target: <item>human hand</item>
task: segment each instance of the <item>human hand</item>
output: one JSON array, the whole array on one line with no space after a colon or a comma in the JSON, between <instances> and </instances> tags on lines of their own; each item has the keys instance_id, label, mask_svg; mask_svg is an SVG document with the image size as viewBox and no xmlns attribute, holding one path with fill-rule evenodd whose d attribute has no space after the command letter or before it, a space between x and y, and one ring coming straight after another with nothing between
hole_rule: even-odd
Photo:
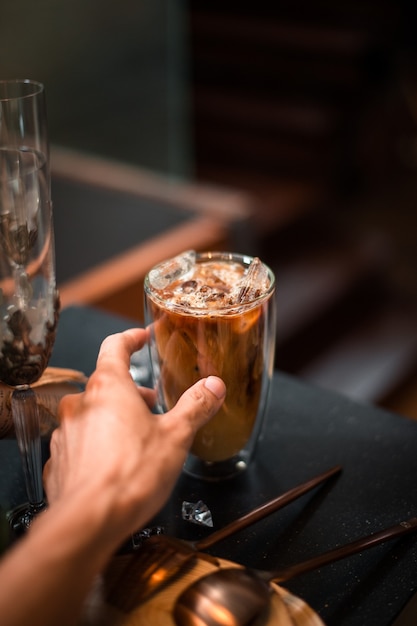
<instances>
[{"instance_id":1,"label":"human hand","mask_svg":"<svg viewBox=\"0 0 417 626\"><path fill-rule=\"evenodd\" d=\"M87 507L87 512L93 520L105 520L107 535L116 545L132 532L147 523L165 503L176 481L196 431L216 413L224 400L225 386L220 379L212 376L199 381L183 394L174 408L165 414L153 414L149 407L154 397L153 392L136 386L129 373L130 355L144 345L148 336L145 329L132 329L105 339L99 353L96 370L91 376L83 393L63 397L59 407L60 426L54 431L51 441L51 456L44 469L45 488L51 505L61 501L74 501L74 507Z\"/></svg>"}]
</instances>

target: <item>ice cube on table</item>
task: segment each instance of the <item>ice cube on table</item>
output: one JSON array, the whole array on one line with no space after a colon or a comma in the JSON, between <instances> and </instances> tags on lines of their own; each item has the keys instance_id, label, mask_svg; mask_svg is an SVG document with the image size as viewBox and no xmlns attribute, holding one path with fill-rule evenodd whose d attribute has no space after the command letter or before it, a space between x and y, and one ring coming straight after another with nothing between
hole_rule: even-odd
<instances>
[{"instance_id":1,"label":"ice cube on table","mask_svg":"<svg viewBox=\"0 0 417 626\"><path fill-rule=\"evenodd\" d=\"M196 252L193 250L189 250L166 261L165 261L158 265L149 272L149 282L152 288L158 290L162 290L169 286L173 282L187 275L194 267L196 259Z\"/></svg>"},{"instance_id":2,"label":"ice cube on table","mask_svg":"<svg viewBox=\"0 0 417 626\"><path fill-rule=\"evenodd\" d=\"M247 271L242 278L237 286L237 302L242 303L249 302L257 298L267 291L269 284L268 270L258 257L255 257L249 266Z\"/></svg>"},{"instance_id":3,"label":"ice cube on table","mask_svg":"<svg viewBox=\"0 0 417 626\"><path fill-rule=\"evenodd\" d=\"M196 502L192 502L184 501L182 504L182 517L185 521L189 521L193 523L209 527L213 527L213 523L212 516L211 512L207 506L203 501L200 500Z\"/></svg>"}]
</instances>

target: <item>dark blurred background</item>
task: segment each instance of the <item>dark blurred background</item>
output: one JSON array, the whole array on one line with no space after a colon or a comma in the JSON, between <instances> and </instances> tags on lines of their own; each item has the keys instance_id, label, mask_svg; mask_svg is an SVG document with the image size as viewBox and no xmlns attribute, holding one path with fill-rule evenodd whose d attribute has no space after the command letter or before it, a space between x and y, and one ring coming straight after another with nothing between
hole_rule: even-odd
<instances>
[{"instance_id":1,"label":"dark blurred background","mask_svg":"<svg viewBox=\"0 0 417 626\"><path fill-rule=\"evenodd\" d=\"M286 0L277 3L255 2L141 0L74 0L65 3L52 0L2 0L0 26L0 77L32 77L46 83L51 142L194 182L208 182L247 191L255 199L255 251L276 270L278 281L278 334L276 367L367 402L373 402L417 418L417 31L415 3L403 0Z\"/></svg>"}]
</instances>

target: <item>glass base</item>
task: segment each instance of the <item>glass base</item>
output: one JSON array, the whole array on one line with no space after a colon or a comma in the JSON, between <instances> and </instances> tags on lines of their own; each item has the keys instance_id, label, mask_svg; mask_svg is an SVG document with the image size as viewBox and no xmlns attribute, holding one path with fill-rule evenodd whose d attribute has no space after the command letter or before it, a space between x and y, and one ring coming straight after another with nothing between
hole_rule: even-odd
<instances>
[{"instance_id":1,"label":"glass base","mask_svg":"<svg viewBox=\"0 0 417 626\"><path fill-rule=\"evenodd\" d=\"M24 534L29 528L36 516L46 508L46 502L42 502L35 505L27 503L20 505L7 513L7 520L15 536L18 537Z\"/></svg>"},{"instance_id":2,"label":"glass base","mask_svg":"<svg viewBox=\"0 0 417 626\"><path fill-rule=\"evenodd\" d=\"M203 461L190 453L183 467L184 472L188 475L202 480L215 482L234 477L242 473L247 469L249 461L249 454L242 452L227 460L213 462Z\"/></svg>"}]
</instances>

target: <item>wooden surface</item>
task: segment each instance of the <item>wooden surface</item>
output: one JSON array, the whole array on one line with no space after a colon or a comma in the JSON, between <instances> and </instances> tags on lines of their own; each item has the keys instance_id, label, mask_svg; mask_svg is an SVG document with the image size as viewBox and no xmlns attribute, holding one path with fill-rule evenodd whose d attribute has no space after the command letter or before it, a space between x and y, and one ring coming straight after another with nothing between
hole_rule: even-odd
<instances>
[{"instance_id":1,"label":"wooden surface","mask_svg":"<svg viewBox=\"0 0 417 626\"><path fill-rule=\"evenodd\" d=\"M88 270L59 286L62 307L77 304L96 306L107 311L143 321L143 284L146 274L153 266L164 259L176 255L192 246L195 250L218 249L227 243L227 230L223 225L209 218L200 219L172 229L149 241L144 242Z\"/></svg>"},{"instance_id":2,"label":"wooden surface","mask_svg":"<svg viewBox=\"0 0 417 626\"><path fill-rule=\"evenodd\" d=\"M137 243L104 260L59 284L62 307L77 304L96 306L117 314L143 321L142 298L144 277L151 267L161 261L191 248L199 251L239 248L250 254L250 229L248 225L252 216L252 199L244 193L212 186L196 185L171 180L159 175L136 167L59 148L53 148L51 158L53 179L58 178L84 185L81 189L96 190L120 194L119 206L115 206L111 215L101 213L110 237L115 226L114 220L123 220L123 202L126 195L137 199L139 212L141 200L147 199L151 208L142 216L145 221L153 220L153 213L161 205L186 217L176 226L161 227L156 235L144 239L139 231ZM74 241L73 254L81 254L78 243ZM99 245L92 232L90 246ZM131 225L127 222L125 226L127 233ZM101 202L98 194L96 202ZM57 248L57 259L60 252Z\"/></svg>"},{"instance_id":3,"label":"wooden surface","mask_svg":"<svg viewBox=\"0 0 417 626\"><path fill-rule=\"evenodd\" d=\"M135 590L134 568L129 567L129 579L122 574L125 570L123 560L139 558L139 554L132 556L115 558L109 568L107 579L112 579L112 586L111 601L103 601L106 585L103 581L91 596L81 626L176 626L172 614L175 603L182 591L190 584L206 574L216 570L218 566L203 559L198 559L192 567L152 596L146 601L129 611L121 609L129 605L129 597L134 598ZM305 602L289 593L286 589L277 585L273 585L274 593L268 614L258 626L324 626L322 621L317 615ZM240 567L237 564L219 559L219 567ZM114 583L115 576L118 582Z\"/></svg>"}]
</instances>

